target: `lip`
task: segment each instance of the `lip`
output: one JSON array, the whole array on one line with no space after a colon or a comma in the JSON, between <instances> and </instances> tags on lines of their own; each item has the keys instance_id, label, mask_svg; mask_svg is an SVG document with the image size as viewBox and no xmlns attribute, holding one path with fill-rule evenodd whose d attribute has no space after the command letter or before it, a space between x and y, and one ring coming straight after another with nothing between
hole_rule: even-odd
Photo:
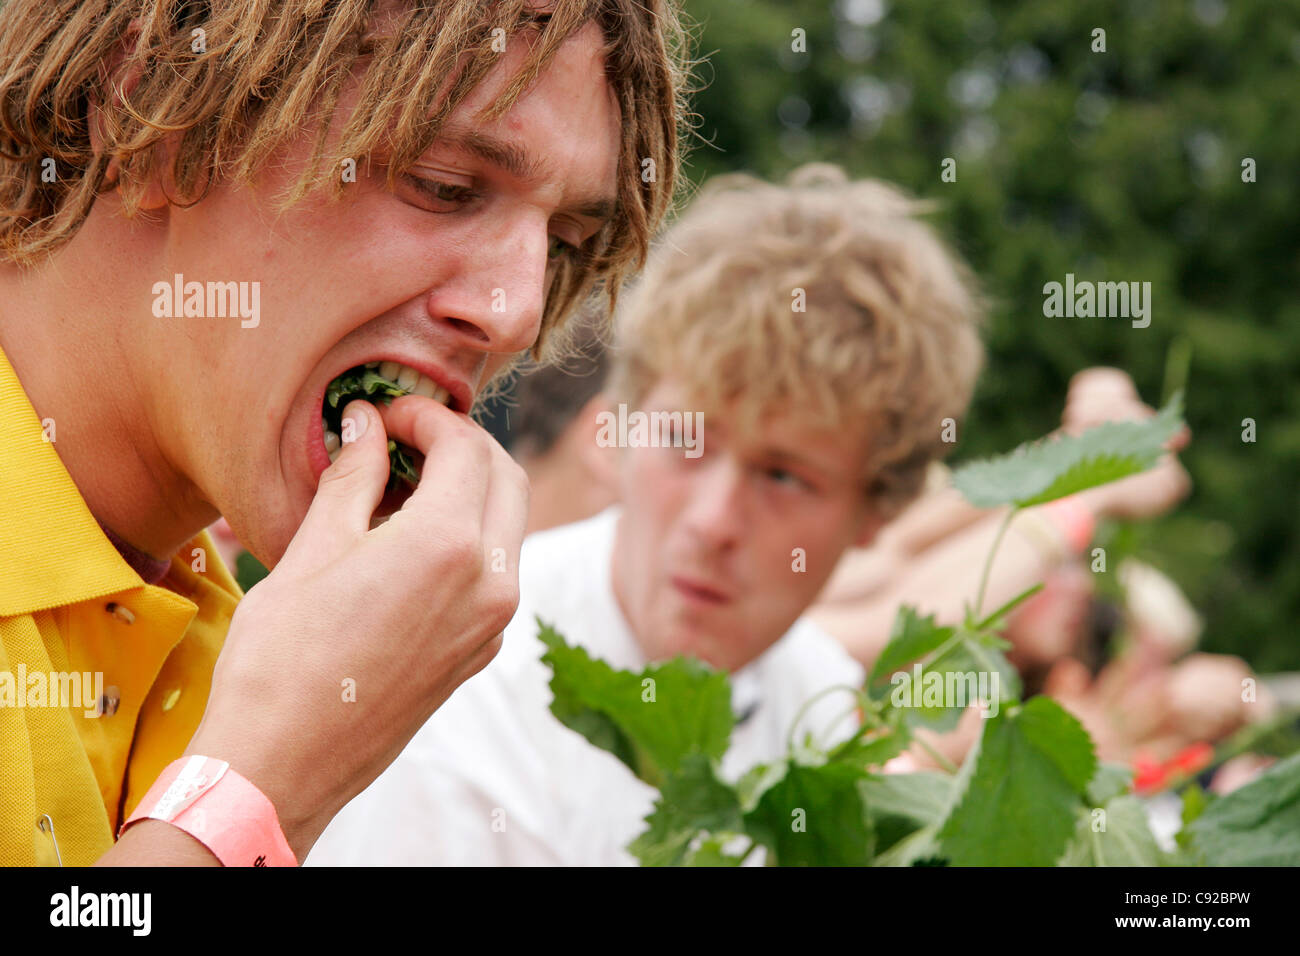
<instances>
[{"instance_id":1,"label":"lip","mask_svg":"<svg viewBox=\"0 0 1300 956\"><path fill-rule=\"evenodd\" d=\"M671 584L678 594L692 604L715 607L730 603L733 599L732 595L703 580L682 575L674 575L669 578Z\"/></svg>"},{"instance_id":2,"label":"lip","mask_svg":"<svg viewBox=\"0 0 1300 956\"><path fill-rule=\"evenodd\" d=\"M331 373L318 388L314 397L314 405L316 412L308 423L307 456L312 469L314 482L318 484L321 476L331 463L324 445L324 431L321 421L326 392L330 382L350 369L371 362L393 361L411 368L428 377L437 386L447 390L450 396L448 407L457 413L468 414L473 402L474 389L468 382L431 363L392 353L380 353L355 358Z\"/></svg>"}]
</instances>

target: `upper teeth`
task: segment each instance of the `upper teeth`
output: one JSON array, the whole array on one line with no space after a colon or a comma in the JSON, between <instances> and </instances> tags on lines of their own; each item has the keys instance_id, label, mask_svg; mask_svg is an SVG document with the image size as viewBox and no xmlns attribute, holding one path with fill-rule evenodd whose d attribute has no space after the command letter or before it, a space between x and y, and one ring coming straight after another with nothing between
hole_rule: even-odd
<instances>
[{"instance_id":1,"label":"upper teeth","mask_svg":"<svg viewBox=\"0 0 1300 956\"><path fill-rule=\"evenodd\" d=\"M365 362L365 367L377 371L383 377L410 393L433 399L441 404L450 406L450 394L447 389L437 386L429 377L410 367L393 361ZM331 461L335 460L341 452L341 444L340 436L329 428L328 422L322 418L325 445Z\"/></svg>"},{"instance_id":2,"label":"upper teeth","mask_svg":"<svg viewBox=\"0 0 1300 956\"><path fill-rule=\"evenodd\" d=\"M450 394L446 389L439 387L427 376L414 369L397 362L386 361L378 364L378 371L380 375L413 394L431 398L444 405L449 404Z\"/></svg>"}]
</instances>

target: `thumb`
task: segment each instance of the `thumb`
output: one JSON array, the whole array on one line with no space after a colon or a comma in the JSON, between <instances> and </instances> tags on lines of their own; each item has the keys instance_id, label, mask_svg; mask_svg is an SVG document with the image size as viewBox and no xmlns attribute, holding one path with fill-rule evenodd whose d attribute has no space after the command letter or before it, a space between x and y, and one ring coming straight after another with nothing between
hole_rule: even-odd
<instances>
[{"instance_id":1,"label":"thumb","mask_svg":"<svg viewBox=\"0 0 1300 956\"><path fill-rule=\"evenodd\" d=\"M371 516L381 502L390 471L386 432L379 412L368 401L354 400L345 407L340 426L341 446L332 464L321 476L314 499L291 547L319 548L321 554L333 551L325 542L338 540L341 534L360 535L368 530Z\"/></svg>"}]
</instances>

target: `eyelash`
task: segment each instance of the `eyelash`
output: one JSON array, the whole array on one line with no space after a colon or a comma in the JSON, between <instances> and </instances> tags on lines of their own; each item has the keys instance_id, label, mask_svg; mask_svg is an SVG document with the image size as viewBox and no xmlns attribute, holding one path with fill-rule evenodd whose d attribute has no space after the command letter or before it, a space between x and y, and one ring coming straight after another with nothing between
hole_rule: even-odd
<instances>
[{"instance_id":1,"label":"eyelash","mask_svg":"<svg viewBox=\"0 0 1300 956\"><path fill-rule=\"evenodd\" d=\"M467 186L424 177L407 174L404 178L419 192L431 201L452 203L461 208L481 198L482 194ZM583 254L583 248L551 234L548 245L548 260L556 260L563 254L576 262ZM457 193L453 199L439 193L443 190L451 190ZM443 212L451 210L430 210L434 212ZM556 244L561 247L557 251Z\"/></svg>"}]
</instances>

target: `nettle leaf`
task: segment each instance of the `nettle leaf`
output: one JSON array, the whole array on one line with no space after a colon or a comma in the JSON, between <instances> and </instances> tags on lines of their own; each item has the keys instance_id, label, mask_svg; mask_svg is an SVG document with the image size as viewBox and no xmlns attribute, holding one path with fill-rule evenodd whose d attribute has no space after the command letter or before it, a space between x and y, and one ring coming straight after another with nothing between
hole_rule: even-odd
<instances>
[{"instance_id":1,"label":"nettle leaf","mask_svg":"<svg viewBox=\"0 0 1300 956\"><path fill-rule=\"evenodd\" d=\"M385 378L373 369L357 367L335 378L327 387L323 411L327 426L337 434L341 434L341 419L344 408L353 398L373 402L377 399L389 405L394 398L409 394L410 391ZM390 484L395 486L399 479L411 486L418 486L419 474L407 448L390 439L388 445L390 461Z\"/></svg>"},{"instance_id":2,"label":"nettle leaf","mask_svg":"<svg viewBox=\"0 0 1300 956\"><path fill-rule=\"evenodd\" d=\"M584 649L569 645L559 633L539 619L539 639L548 647L541 660L553 669L551 713L595 745L613 753L644 781L657 787L690 756L697 753L716 760L726 753L734 721L730 699L730 688L726 675L696 660L680 657L665 663L650 666L639 673L619 670L591 657ZM645 699L653 688L653 699Z\"/></svg>"},{"instance_id":3,"label":"nettle leaf","mask_svg":"<svg viewBox=\"0 0 1300 956\"><path fill-rule=\"evenodd\" d=\"M1002 701L1017 701L1021 692L1021 682L1018 673L1000 650L982 645L976 634L966 634L963 640L930 664L920 668L915 663L911 669L898 672L891 678L891 687L883 693L892 708L901 712L903 725L908 728L924 727L941 732L953 729L966 709L985 693Z\"/></svg>"},{"instance_id":4,"label":"nettle leaf","mask_svg":"<svg viewBox=\"0 0 1300 956\"><path fill-rule=\"evenodd\" d=\"M1155 416L1143 422L1109 422L1075 436L1061 436L1023 445L1008 454L968 464L954 471L953 483L972 504L985 508L1012 505L1026 507L1043 503L1144 471L1159 460L1165 444L1182 428L1182 400L1180 392Z\"/></svg>"},{"instance_id":5,"label":"nettle leaf","mask_svg":"<svg viewBox=\"0 0 1300 956\"><path fill-rule=\"evenodd\" d=\"M937 838L938 824L931 824L917 830L901 839L875 857L872 865L882 867L946 865L947 861L942 855Z\"/></svg>"},{"instance_id":6,"label":"nettle leaf","mask_svg":"<svg viewBox=\"0 0 1300 956\"><path fill-rule=\"evenodd\" d=\"M860 781L859 790L868 809L870 819L876 834L877 852L885 851L925 826L935 828L944 820L950 806L953 778L945 774L929 771L905 774L873 774ZM932 850L917 856L931 855Z\"/></svg>"},{"instance_id":7,"label":"nettle leaf","mask_svg":"<svg viewBox=\"0 0 1300 956\"><path fill-rule=\"evenodd\" d=\"M327 388L326 400L330 408L336 408L340 410L347 405L347 401L355 398L366 399L377 397L389 403L396 397L411 393L407 390L385 378L374 370L362 368L351 370L333 380Z\"/></svg>"},{"instance_id":8,"label":"nettle leaf","mask_svg":"<svg viewBox=\"0 0 1300 956\"><path fill-rule=\"evenodd\" d=\"M755 765L740 778L735 787L741 802L742 809L745 813L753 809L764 792L784 777L786 769L784 761L776 763Z\"/></svg>"},{"instance_id":9,"label":"nettle leaf","mask_svg":"<svg viewBox=\"0 0 1300 956\"><path fill-rule=\"evenodd\" d=\"M1300 866L1300 753L1296 753L1274 765L1252 782L1209 803L1186 828L1194 845L1210 866Z\"/></svg>"},{"instance_id":10,"label":"nettle leaf","mask_svg":"<svg viewBox=\"0 0 1300 956\"><path fill-rule=\"evenodd\" d=\"M1098 765L1090 738L1078 721L1051 699L1039 696L1020 706L1005 708L991 720L963 770L964 788L938 835L944 855L955 865L989 865L1052 866L1060 857L1075 828L1078 808Z\"/></svg>"},{"instance_id":11,"label":"nettle leaf","mask_svg":"<svg viewBox=\"0 0 1300 956\"><path fill-rule=\"evenodd\" d=\"M938 627L932 614L922 619L912 606L900 606L892 628L890 639L875 661L868 680L868 684L875 684L886 679L889 675L915 660L935 650L951 639L955 631L953 627Z\"/></svg>"},{"instance_id":12,"label":"nettle leaf","mask_svg":"<svg viewBox=\"0 0 1300 956\"><path fill-rule=\"evenodd\" d=\"M869 736L859 737L845 742L833 750L827 759L831 762L844 762L860 769L882 765L900 754L910 742L911 738L905 727L898 727L877 732Z\"/></svg>"},{"instance_id":13,"label":"nettle leaf","mask_svg":"<svg viewBox=\"0 0 1300 956\"><path fill-rule=\"evenodd\" d=\"M701 842L698 848L690 853L683 865L691 867L712 867L739 866L743 861L743 857L738 855L726 853L724 849L729 841L727 837L711 837Z\"/></svg>"},{"instance_id":14,"label":"nettle leaf","mask_svg":"<svg viewBox=\"0 0 1300 956\"><path fill-rule=\"evenodd\" d=\"M1132 769L1126 765L1115 763L1099 763L1096 772L1088 786L1086 799L1095 806L1102 806L1113 798L1129 791L1133 777Z\"/></svg>"},{"instance_id":15,"label":"nettle leaf","mask_svg":"<svg viewBox=\"0 0 1300 956\"><path fill-rule=\"evenodd\" d=\"M685 757L678 769L666 775L654 810L646 819L649 828L628 846L628 850L645 866L671 866L683 862L695 837L701 833L735 833L741 830L741 808L738 793L718 777L714 763L705 755L696 753ZM714 850L707 850L708 842L692 855L693 865L721 865L724 861L720 842Z\"/></svg>"},{"instance_id":16,"label":"nettle leaf","mask_svg":"<svg viewBox=\"0 0 1300 956\"><path fill-rule=\"evenodd\" d=\"M871 774L861 780L859 787L876 817L891 815L906 817L920 824L941 823L951 804L951 794L954 778L937 770L900 774Z\"/></svg>"},{"instance_id":17,"label":"nettle leaf","mask_svg":"<svg viewBox=\"0 0 1300 956\"><path fill-rule=\"evenodd\" d=\"M1058 865L1065 866L1153 867L1163 864L1163 855L1150 830L1145 810L1141 802L1134 795L1118 795L1099 807L1085 807L1080 810L1076 829Z\"/></svg>"},{"instance_id":18,"label":"nettle leaf","mask_svg":"<svg viewBox=\"0 0 1300 956\"><path fill-rule=\"evenodd\" d=\"M868 864L873 853L874 840L858 785L865 773L840 762L809 767L787 762L784 777L763 792L756 807L744 815L744 831L769 850L769 862L784 866L817 865L859 866Z\"/></svg>"}]
</instances>

